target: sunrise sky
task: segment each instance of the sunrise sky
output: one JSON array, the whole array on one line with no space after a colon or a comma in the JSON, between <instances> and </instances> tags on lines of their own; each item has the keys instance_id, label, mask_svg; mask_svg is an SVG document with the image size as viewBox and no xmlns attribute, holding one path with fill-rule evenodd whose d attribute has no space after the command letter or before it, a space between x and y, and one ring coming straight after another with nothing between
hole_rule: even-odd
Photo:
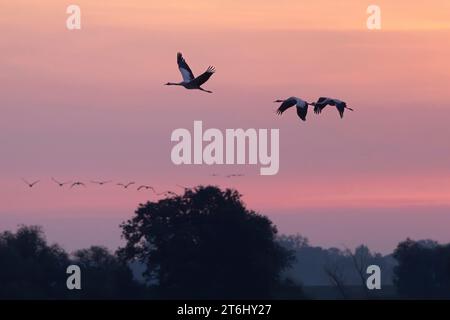
<instances>
[{"instance_id":1,"label":"sunrise sky","mask_svg":"<svg viewBox=\"0 0 450 320\"><path fill-rule=\"evenodd\" d=\"M138 203L148 200L150 193L122 190L113 185L72 190L58 188L50 179L90 181L100 179L151 184L161 190L176 189L175 185L214 184L238 189L249 207L269 216L284 233L302 233L315 245L349 247L364 243L377 251L390 252L400 240L410 237L450 241L450 4L449 0L411 1L402 0L346 1L253 0L157 1L140 0L24 1L0 2L0 66L0 230L13 229L20 223L43 225L50 241L57 241L70 250L99 243L114 248L121 244L118 223L131 217ZM202 120L205 128L280 128L280 170L277 176L259 176L259 166L174 166L170 159L170 133L177 128L192 128L194 120ZM340 119L336 110L326 109L320 117L310 112L307 123L300 122L293 109L277 118L273 101L293 95L312 101L323 95L343 99L356 111ZM203 72L208 65L214 65L218 71L205 86L213 95L162 85L167 82L181 80L176 64L176 52L181 50L196 75ZM66 7L71 4L80 5L82 30L66 30ZM375 31L366 29L367 8L371 3L381 6L382 29ZM211 173L245 173L244 177L231 179L211 177ZM42 180L36 189L27 189L22 179Z\"/></svg>"}]
</instances>

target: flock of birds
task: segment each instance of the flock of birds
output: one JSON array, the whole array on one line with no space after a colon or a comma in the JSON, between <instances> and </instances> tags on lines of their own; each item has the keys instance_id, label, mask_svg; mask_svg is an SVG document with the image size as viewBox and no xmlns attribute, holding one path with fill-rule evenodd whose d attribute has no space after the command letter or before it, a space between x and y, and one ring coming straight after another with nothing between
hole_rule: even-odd
<instances>
[{"instance_id":1,"label":"flock of birds","mask_svg":"<svg viewBox=\"0 0 450 320\"><path fill-rule=\"evenodd\" d=\"M297 97L292 96L286 99L275 100L274 103L282 103L276 111L277 114L281 115L288 109L294 106L297 108L297 114L301 120L306 121L307 112L310 105L314 107L314 113L320 114L325 107L330 106L334 106L338 111L342 119L346 109L352 111L354 110L349 108L344 101L335 98L321 97L315 102L310 103ZM182 82L169 82L165 85L174 86L181 86L187 89L197 89L209 93L213 92L202 88L202 85L208 81L215 72L215 67L209 66L206 71L199 76L195 77L192 71L181 53L177 53L177 62L179 70L182 76ZM61 182L52 177L52 181L60 187L70 184L70 188L79 187L86 187L86 183L79 181L69 181ZM139 185L136 189L137 191L146 190L150 190L157 195L175 195L176 193L170 190L161 192L157 192L152 186L146 185ZM126 189L137 184L133 181L125 183L119 181L116 185ZM96 181L89 182L100 186L114 182L111 180L100 180ZM41 181L39 180L30 182L25 179L21 180L30 188L32 188ZM231 174L224 176L227 178L240 177L244 174ZM180 185L176 185L181 188L190 189ZM211 174L211 176L220 176L217 174Z\"/></svg>"},{"instance_id":2,"label":"flock of birds","mask_svg":"<svg viewBox=\"0 0 450 320\"><path fill-rule=\"evenodd\" d=\"M297 110L297 114L300 119L306 122L306 117L308 110L308 106L310 105L314 106L314 113L320 114L325 107L329 105L331 106L335 106L337 109L341 118L343 118L344 112L347 109L353 112L353 109L348 107L345 102L338 99L325 97L321 97L315 102L310 103L304 100L297 97L290 97L285 100L276 100L277 103L281 102L282 103L276 112L280 115L288 109L296 105Z\"/></svg>"},{"instance_id":3,"label":"flock of birds","mask_svg":"<svg viewBox=\"0 0 450 320\"><path fill-rule=\"evenodd\" d=\"M179 195L175 192L170 190L159 192L152 186L144 184L136 186L136 181L131 181L129 182L119 182L115 185L124 189L128 189L133 186L136 187L136 191L147 190L151 190L154 194L159 196L162 195L168 196L169 195ZM80 181L60 181L51 176L51 180L58 186L63 187L67 185L71 189L75 187L87 187L87 183ZM114 180L92 180L88 182L99 186L103 186L107 184L112 184ZM22 177L22 181L30 188L36 187L35 186L42 181L40 180L30 181ZM227 174L222 177L228 178L241 177L245 174ZM177 184L176 186L185 190L191 189L191 187L188 187ZM214 173L210 176L217 177L222 176L219 174Z\"/></svg>"},{"instance_id":4,"label":"flock of birds","mask_svg":"<svg viewBox=\"0 0 450 320\"><path fill-rule=\"evenodd\" d=\"M300 98L292 96L286 99L280 99L273 102L282 103L275 113L281 115L288 109L294 106L297 108L297 115L301 120L306 121L307 112L310 105L314 107L314 114L320 114L325 107L330 106L334 106L338 111L341 118L343 118L344 112L346 109L352 111L354 109L347 107L346 102L335 98L321 97L315 102L310 103ZM197 89L206 92L211 93L213 92L202 88L203 84L208 81L211 76L215 73L215 67L209 66L207 70L199 76L195 77L192 71L180 52L177 55L177 64L183 80L177 83L171 82L166 83L166 85L172 85L181 86L187 89Z\"/></svg>"}]
</instances>

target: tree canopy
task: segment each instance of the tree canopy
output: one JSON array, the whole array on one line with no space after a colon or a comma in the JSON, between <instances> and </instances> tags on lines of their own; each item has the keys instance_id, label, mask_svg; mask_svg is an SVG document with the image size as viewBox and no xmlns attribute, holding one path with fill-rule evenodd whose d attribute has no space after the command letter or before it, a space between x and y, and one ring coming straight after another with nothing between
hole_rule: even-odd
<instances>
[{"instance_id":1,"label":"tree canopy","mask_svg":"<svg viewBox=\"0 0 450 320\"><path fill-rule=\"evenodd\" d=\"M122 224L123 236L127 242L126 246L120 250L120 255L128 261L137 259L145 263L147 268L146 275L149 281L154 283L160 298L270 298L280 282L281 272L291 264L293 258L291 252L284 248L276 241L277 229L268 218L247 209L241 199L241 195L236 191L228 189L224 191L216 187L208 186L186 191L183 196L174 196L155 202L149 202L139 206L133 218Z\"/></svg>"},{"instance_id":2,"label":"tree canopy","mask_svg":"<svg viewBox=\"0 0 450 320\"><path fill-rule=\"evenodd\" d=\"M0 298L6 299L29 298L39 299L44 298L54 298L61 297L67 291L66 286L66 268L69 264L69 257L62 248L57 245L48 245L41 227L31 226L32 227L21 226L16 233L6 231L0 234Z\"/></svg>"},{"instance_id":3,"label":"tree canopy","mask_svg":"<svg viewBox=\"0 0 450 320\"><path fill-rule=\"evenodd\" d=\"M398 265L394 269L394 282L397 288L399 295L403 297L419 299L422 298L450 298L450 245L440 245L432 240L420 241L415 241L408 239L399 244L394 252L394 258L398 261Z\"/></svg>"},{"instance_id":4,"label":"tree canopy","mask_svg":"<svg viewBox=\"0 0 450 320\"><path fill-rule=\"evenodd\" d=\"M141 297L143 293L143 287L133 279L131 271L117 256L108 252L106 248L94 246L90 248L77 251L72 255L67 254L61 247L55 244L49 245L41 228L36 226L22 226L14 233L7 231L0 233L0 299L120 299L128 299ZM67 290L66 281L68 276L66 272L68 265L77 264L81 268L82 290Z\"/></svg>"}]
</instances>

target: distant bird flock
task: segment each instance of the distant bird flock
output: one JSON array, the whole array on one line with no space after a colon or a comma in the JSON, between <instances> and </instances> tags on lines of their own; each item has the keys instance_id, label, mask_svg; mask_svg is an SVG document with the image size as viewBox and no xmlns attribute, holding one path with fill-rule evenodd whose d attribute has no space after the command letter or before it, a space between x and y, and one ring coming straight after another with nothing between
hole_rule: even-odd
<instances>
[{"instance_id":1,"label":"distant bird flock","mask_svg":"<svg viewBox=\"0 0 450 320\"><path fill-rule=\"evenodd\" d=\"M167 197L168 196L175 196L179 194L170 190L162 191L158 192L154 187L146 184L142 184L134 188L138 191L144 190L148 190L152 191L155 195L159 196L163 195ZM87 188L87 183L80 181L68 181L62 182L58 180L51 176L51 180L59 187L63 187L67 185L69 189L80 187ZM114 182L111 180L90 180L90 184L99 186L103 186ZM126 183L122 182L115 183L117 187L121 187L123 189L131 189L131 186L136 185L136 182L132 181ZM23 183L29 188L35 188L36 185L42 181L40 180L36 180L31 182L24 178L22 178ZM235 173L222 176L226 178L241 177L245 174ZM192 189L192 187L183 186L179 184L176 184L177 187L186 190ZM221 175L214 173L209 176L220 177Z\"/></svg>"}]
</instances>

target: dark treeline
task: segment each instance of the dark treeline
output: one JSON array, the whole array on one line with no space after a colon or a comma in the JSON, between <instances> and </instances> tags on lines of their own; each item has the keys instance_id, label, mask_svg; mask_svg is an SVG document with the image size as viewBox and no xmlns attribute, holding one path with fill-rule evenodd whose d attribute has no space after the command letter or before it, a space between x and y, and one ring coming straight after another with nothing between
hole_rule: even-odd
<instances>
[{"instance_id":1,"label":"dark treeline","mask_svg":"<svg viewBox=\"0 0 450 320\"><path fill-rule=\"evenodd\" d=\"M5 231L0 234L0 299L229 299L291 299L324 298L450 298L450 245L441 245L433 241L414 241L409 239L400 243L392 254L385 256L372 252L364 244L354 250L314 247L301 235L279 235L276 226L266 217L246 208L239 193L234 190L222 190L216 187L199 187L185 192L183 196L176 196L140 205L132 217L121 225L125 246L112 253L103 247L95 246L69 253L56 244L49 244L42 229L36 226L20 226L16 232ZM382 289L376 294L366 291L366 267L373 264L380 266L382 273ZM66 285L68 265L78 265L81 270L81 290L68 290Z\"/></svg>"},{"instance_id":2,"label":"dark treeline","mask_svg":"<svg viewBox=\"0 0 450 320\"><path fill-rule=\"evenodd\" d=\"M41 228L34 226L21 226L15 234L7 231L0 234L0 299L97 299L104 298L129 299L143 297L146 288L134 280L130 268L118 259L117 255L109 253L106 248L93 246L87 249L79 250L70 255L59 246L55 244L49 246ZM77 264L82 269L82 290L68 291L66 284L67 276L66 272L67 266Z\"/></svg>"}]
</instances>

